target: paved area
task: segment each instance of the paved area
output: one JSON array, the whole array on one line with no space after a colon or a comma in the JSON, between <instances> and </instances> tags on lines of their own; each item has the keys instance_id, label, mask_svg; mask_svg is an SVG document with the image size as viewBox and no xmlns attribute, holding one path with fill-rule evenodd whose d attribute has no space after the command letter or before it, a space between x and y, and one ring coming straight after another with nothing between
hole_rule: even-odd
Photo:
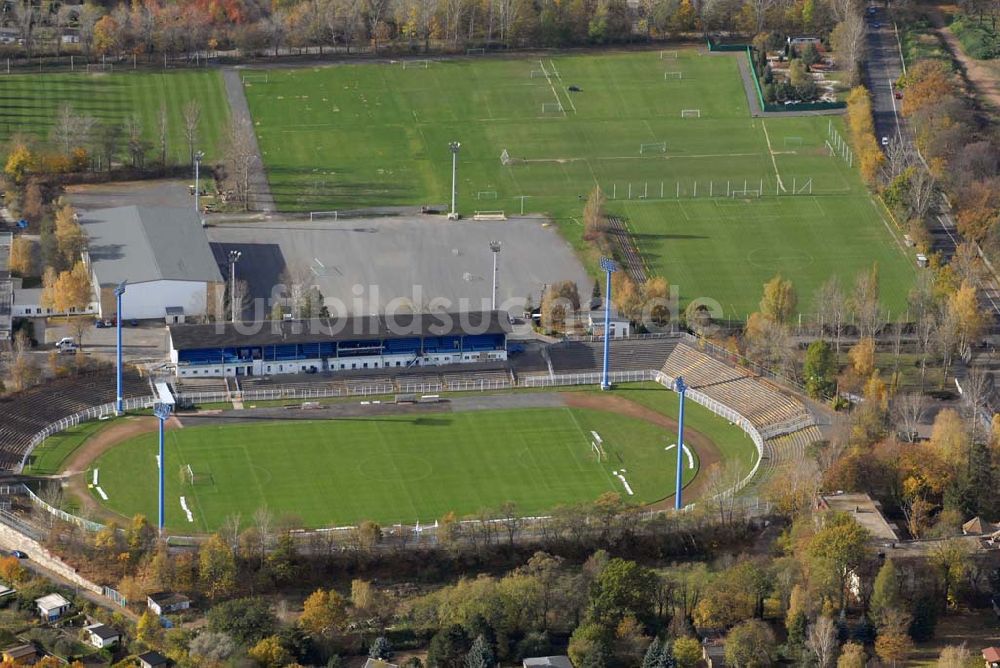
<instances>
[{"instance_id":1,"label":"paved area","mask_svg":"<svg viewBox=\"0 0 1000 668\"><path fill-rule=\"evenodd\" d=\"M274 211L276 207L266 175L255 132L249 131L249 138L257 158L252 169L249 186L250 208L257 211ZM244 91L240 71L232 68L223 68L222 76L233 120L245 124L244 127L252 130L253 124Z\"/></svg>"},{"instance_id":2,"label":"paved area","mask_svg":"<svg viewBox=\"0 0 1000 668\"><path fill-rule=\"evenodd\" d=\"M368 314L394 309L401 310L436 308L467 311L491 308L492 256L488 242L498 239L503 244L499 259L498 306L515 313L528 295L537 304L544 286L563 279L576 282L582 298L590 294L592 280L556 228L537 218L519 218L501 222L449 221L440 216L399 216L395 217L326 221L273 221L245 224L223 224L208 228L207 233L221 265L231 249L242 252L236 271L237 279L245 279L263 317L268 311L265 301L289 276L320 287L331 313Z\"/></svg>"},{"instance_id":3,"label":"paved area","mask_svg":"<svg viewBox=\"0 0 1000 668\"><path fill-rule=\"evenodd\" d=\"M190 180L166 179L67 186L67 194L72 204L79 209L86 210L134 205L147 206L175 206L179 207L194 206L193 199L187 188L194 183L193 174Z\"/></svg>"}]
</instances>

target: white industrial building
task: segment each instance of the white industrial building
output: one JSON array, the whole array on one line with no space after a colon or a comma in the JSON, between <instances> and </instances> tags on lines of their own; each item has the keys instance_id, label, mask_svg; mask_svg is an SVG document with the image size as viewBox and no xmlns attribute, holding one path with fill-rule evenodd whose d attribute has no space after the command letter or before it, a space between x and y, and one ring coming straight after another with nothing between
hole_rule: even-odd
<instances>
[{"instance_id":1,"label":"white industrial building","mask_svg":"<svg viewBox=\"0 0 1000 668\"><path fill-rule=\"evenodd\" d=\"M114 288L123 282L127 282L122 304L122 318L127 319L163 319L170 323L184 322L185 318L199 318L214 311L224 292L224 281L196 211L185 208L127 206L90 211L79 219L88 239L88 247L84 254L95 291L99 317L108 318L116 314L117 308Z\"/></svg>"}]
</instances>

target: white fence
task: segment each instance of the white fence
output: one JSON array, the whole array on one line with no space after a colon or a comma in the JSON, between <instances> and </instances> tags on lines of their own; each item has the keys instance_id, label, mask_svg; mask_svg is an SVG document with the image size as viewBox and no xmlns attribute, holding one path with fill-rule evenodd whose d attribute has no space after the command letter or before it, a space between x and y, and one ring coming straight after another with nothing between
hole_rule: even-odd
<instances>
[{"instance_id":1,"label":"white fence","mask_svg":"<svg viewBox=\"0 0 1000 668\"><path fill-rule=\"evenodd\" d=\"M71 514L50 505L35 494L25 485L24 490L33 503L33 504L66 522L75 524L89 531L94 532L98 531L104 528L103 524L96 523Z\"/></svg>"}]
</instances>

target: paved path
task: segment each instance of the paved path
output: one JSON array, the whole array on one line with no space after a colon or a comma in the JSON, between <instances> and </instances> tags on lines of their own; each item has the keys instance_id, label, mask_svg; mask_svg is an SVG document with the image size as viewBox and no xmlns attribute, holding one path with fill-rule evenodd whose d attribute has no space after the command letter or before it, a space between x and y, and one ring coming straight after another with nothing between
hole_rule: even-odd
<instances>
[{"instance_id":1,"label":"paved path","mask_svg":"<svg viewBox=\"0 0 1000 668\"><path fill-rule=\"evenodd\" d=\"M222 69L222 76L233 119L238 122L246 122L245 127L251 128L250 139L257 157L250 180L249 194L250 200L250 208L259 211L270 212L275 210L275 204L267 178L256 136L252 131L253 125L242 83L240 71L229 67Z\"/></svg>"}]
</instances>

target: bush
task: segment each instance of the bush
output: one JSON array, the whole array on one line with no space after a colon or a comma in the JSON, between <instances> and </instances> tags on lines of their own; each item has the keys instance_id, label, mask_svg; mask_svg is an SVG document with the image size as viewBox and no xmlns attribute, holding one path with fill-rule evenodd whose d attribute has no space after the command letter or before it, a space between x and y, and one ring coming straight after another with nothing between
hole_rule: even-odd
<instances>
[{"instance_id":1,"label":"bush","mask_svg":"<svg viewBox=\"0 0 1000 668\"><path fill-rule=\"evenodd\" d=\"M961 16L951 23L951 29L962 45L963 49L970 57L981 60L987 60L1000 57L1000 35L987 24L979 22L966 16Z\"/></svg>"}]
</instances>

